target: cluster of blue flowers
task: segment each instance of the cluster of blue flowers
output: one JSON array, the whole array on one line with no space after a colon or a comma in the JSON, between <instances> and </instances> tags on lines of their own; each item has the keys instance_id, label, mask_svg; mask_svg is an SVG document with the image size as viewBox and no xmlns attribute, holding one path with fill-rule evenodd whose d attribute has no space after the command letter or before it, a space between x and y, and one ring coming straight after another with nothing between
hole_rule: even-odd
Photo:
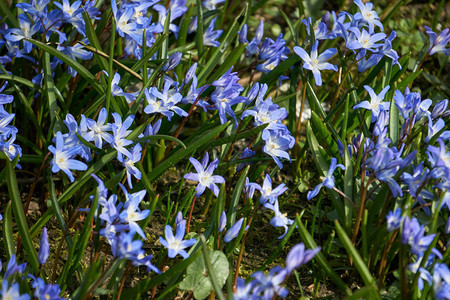
<instances>
[{"instance_id":1,"label":"cluster of blue flowers","mask_svg":"<svg viewBox=\"0 0 450 300\"><path fill-rule=\"evenodd\" d=\"M322 187L337 190L334 174L337 168L346 169L339 161L346 154L360 163L358 167L370 182L365 188L387 184L393 197L406 199L402 205L396 203L397 209L386 216L388 231L400 230L401 244L409 246L413 263L409 264L410 273L420 273L419 291L427 284L433 287L436 299L450 299L450 269L444 264L442 249L433 248L430 255L425 255L436 235L427 233L428 228L415 217L401 212L414 208L428 214L450 209L450 154L448 150L450 135L444 120L450 116L447 99L438 102L423 98L418 92L394 90L388 85L381 87L364 85L369 99L353 105L354 113L370 118L369 136L352 136L352 141L337 141L341 158L332 157L329 169L318 185L307 194L308 201L318 195ZM179 117L188 118L196 109L215 113L222 125L231 119L236 129L248 117L253 117L255 127L265 126L258 140L263 142L262 151L274 160L279 169L283 169L283 160L291 161L289 150L293 148L296 140L284 123L289 113L267 96L269 85L256 83L246 89L236 71L231 67L209 84L199 85L196 62L192 63L183 78L179 79L180 72L175 72L181 61L193 58L175 51L170 57L163 57L162 71L153 83L142 88L142 93L129 92L119 72L102 70L98 76L110 83L108 99L122 100L124 107L136 105L145 98L142 117L148 118L147 127L136 134L131 130L137 115L107 111L109 106L99 109L96 121L81 114L80 120L68 112L64 120L67 130L57 131L48 149L53 155L51 167L53 173L63 171L73 183L76 179L72 171L85 171L101 152L116 151L118 161L125 170L128 185L131 190L135 180L141 180L141 169L146 137L157 134L163 121L169 122ZM92 61L93 53L87 50L86 21L99 20L100 12L92 0L71 2L67 0L50 4L50 0L33 0L15 5L24 13L18 15L18 28L10 28L3 22L0 32L0 45L7 54L0 57L2 65L21 57L35 65L32 82L42 88L44 80L44 69L37 60L31 38L48 42L58 39L56 50L75 60ZM315 25L310 18L302 20L311 38L292 50L303 60L303 69L311 71L317 86L323 85L321 70L338 71L338 67L328 61L339 52L335 47L319 53L320 41L340 38L344 47L341 52L352 58L361 73L376 65L385 57L400 67L398 54L392 47L395 31L387 35L372 4L354 0L359 12L328 13ZM146 195L145 189L131 193L121 184L125 201L115 194L111 194L98 176L92 175L98 184L97 194L90 199L98 202L94 216L102 226L99 234L106 239L115 258L129 260L136 266L146 266L149 272L162 273L151 261L153 255L146 255L143 246L146 236L139 222L145 223L151 214L150 210L140 208ZM140 59L144 56L143 49L151 47L167 25L177 40L179 33L178 21L188 10L186 0L171 0L166 8L158 0L140 1L112 1L110 9L117 33L123 40L124 57ZM247 283L238 278L234 299L272 299L277 295L284 298L289 294L283 284L295 269L308 262L320 251L320 247L308 250L300 242L288 253L285 267L275 266L267 273L255 272ZM238 42L247 44L244 58L252 61L253 72L271 73L291 52L281 34L275 39L263 38L264 24L261 20L253 39L247 40L247 24L240 29ZM1 296L6 299L29 299L29 295L21 294L18 282L30 281L37 299L61 299L59 285L46 284L43 279L25 275L25 264L17 265L13 255L3 278ZM244 189L245 196L252 199L257 189L260 193L259 204L275 214L269 224L284 229L283 238L294 221L281 212L278 198L288 189L283 183L274 188L269 173L261 185L247 179ZM195 198L201 196L208 187L217 198L220 190L218 185L226 183L225 178L214 173L219 165L219 158L210 161L207 151L201 162L191 156L189 160L197 172L186 173L183 178L197 182ZM179 211L172 225L167 225L159 241L168 251L168 257L189 257L187 249L197 243L196 238L184 239L187 225ZM18 129L10 124L16 115L5 110L4 106L13 103L13 96L0 94L0 150L11 160L22 155L21 147L14 144ZM446 47L450 39L449 29L438 34L425 27L431 43L426 55L450 52ZM203 45L218 48L223 30L215 29L217 18L207 16L208 27L203 33ZM243 227L246 218L241 218L229 226L223 238L228 244L251 226ZM44 265L49 255L47 232L44 228L38 259ZM393 117L398 118L402 125L396 141L389 125ZM212 10L225 0L205 0L202 4L206 10ZM225 231L227 218L224 210L219 221L218 235ZM195 16L190 22L188 33L197 32L198 20ZM249 145L242 153L241 158L248 158L256 155ZM51 70L63 64L62 60L55 58L50 62ZM67 65L68 78L77 76L77 70ZM155 68L142 72L152 77ZM158 14L158 20L153 22L151 14ZM417 139L417 147L410 146L413 139ZM243 163L237 166L237 171L243 170ZM280 75L279 82L289 77ZM450 231L449 217L446 232ZM399 115L391 114L395 108ZM5 91L7 82L0 89Z\"/></svg>"},{"instance_id":2,"label":"cluster of blue flowers","mask_svg":"<svg viewBox=\"0 0 450 300\"><path fill-rule=\"evenodd\" d=\"M49 150L54 156L51 163L53 173L55 173L61 170L66 173L70 180L74 182L74 177L71 170L87 170L87 164L73 158L79 156L88 163L92 158L92 150L78 138L81 136L87 142L93 141L95 146L99 150L103 149L104 142L108 143L110 147L117 151L117 158L126 169L128 184L132 188L132 175L138 179L141 179L141 173L134 164L140 161L141 157L142 146L138 143L133 144L132 140L127 139L131 132L129 129L134 120L134 116L130 116L123 121L119 114L115 113L112 114L115 122L111 124L106 122L107 116L106 108L102 108L99 113L97 121L87 118L82 114L79 125L71 114L68 114L64 122L70 132L64 134L57 132L54 140L57 147L50 145ZM150 135L154 135L159 129L161 122L159 121L152 125L148 125L144 132L139 135L140 138Z\"/></svg>"},{"instance_id":3,"label":"cluster of blue flowers","mask_svg":"<svg viewBox=\"0 0 450 300\"><path fill-rule=\"evenodd\" d=\"M68 299L61 297L61 287L57 284L47 284L41 277L28 273L27 263L17 264L16 255L12 254L7 265L2 281L0 281L0 294L3 299L8 299L27 300L31 299L30 294L32 295L37 299L49 299L55 300ZM45 264L49 256L50 249L48 239L47 228L44 227L41 235L39 252L38 253L38 261L40 265L40 269ZM25 288L30 292L22 295L21 291ZM2 264L0 260L0 269L1 271Z\"/></svg>"},{"instance_id":4,"label":"cluster of blue flowers","mask_svg":"<svg viewBox=\"0 0 450 300\"><path fill-rule=\"evenodd\" d=\"M275 41L270 38L266 38L263 42L262 40L264 29L264 23L262 20L256 30L255 37L249 42L247 39L247 24L244 24L239 34L239 43L247 43L246 50L246 56L251 58L256 55L257 59L257 63L256 70L268 74L283 61L287 59L287 54L291 53L288 47L286 47L286 42L283 38L282 34L279 35ZM289 78L287 76L281 75L279 81Z\"/></svg>"},{"instance_id":5,"label":"cluster of blue flowers","mask_svg":"<svg viewBox=\"0 0 450 300\"><path fill-rule=\"evenodd\" d=\"M239 277L237 283L235 292L233 296L235 300L245 300L250 299L254 300L259 299L270 300L277 296L284 298L288 295L289 291L282 286L295 269L307 263L320 251L320 247L313 249L305 249L305 245L303 243L299 243L290 250L286 258L286 264L285 268L278 266L273 267L266 275L264 272L258 271L251 275L251 279L247 284L244 279Z\"/></svg>"},{"instance_id":6,"label":"cluster of blue flowers","mask_svg":"<svg viewBox=\"0 0 450 300\"><path fill-rule=\"evenodd\" d=\"M385 56L392 59L392 64L398 64L398 55L396 51L392 49L392 42L396 35L394 30L387 38L376 11L373 10L373 3L364 3L360 0L353 1L359 7L359 12L353 14L343 11L340 12L338 16L334 12L326 14L317 26L313 26L311 19L303 20L308 34L313 35L314 41L312 45L310 55L302 48L298 46L294 46L295 53L301 57L304 62L303 68L312 71L314 76L316 85L322 86L322 79L320 71L325 70L329 70L338 71L338 66L325 62L338 52L335 48L328 49L319 55L318 50L319 41L329 39L343 38L345 42L345 48L343 51L351 50L355 55L354 60L358 62L358 71L362 72L374 66ZM378 28L381 32L376 32L374 28Z\"/></svg>"},{"instance_id":7,"label":"cluster of blue flowers","mask_svg":"<svg viewBox=\"0 0 450 300\"><path fill-rule=\"evenodd\" d=\"M1 152L5 153L9 160L13 161L12 160L18 156L20 157L22 154L22 150L20 146L16 144L14 144L18 130L15 126L9 124L14 120L15 114L9 113L5 110L4 105L12 103L14 99L14 97L10 95L0 94L0 149ZM8 82L4 82L6 83L0 88L0 93L6 88Z\"/></svg>"}]
</instances>

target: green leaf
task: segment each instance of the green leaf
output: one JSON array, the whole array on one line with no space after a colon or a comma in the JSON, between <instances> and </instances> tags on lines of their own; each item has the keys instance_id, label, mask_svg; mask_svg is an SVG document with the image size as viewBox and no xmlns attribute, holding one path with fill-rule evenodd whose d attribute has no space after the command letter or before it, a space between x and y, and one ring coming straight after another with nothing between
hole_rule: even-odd
<instances>
[{"instance_id":1,"label":"green leaf","mask_svg":"<svg viewBox=\"0 0 450 300\"><path fill-rule=\"evenodd\" d=\"M235 64L240 57L241 55L244 51L247 45L246 43L240 45L236 48L231 51L231 52L217 70L212 77L212 81L216 80L217 79L222 75L231 67Z\"/></svg>"},{"instance_id":2,"label":"green leaf","mask_svg":"<svg viewBox=\"0 0 450 300\"><path fill-rule=\"evenodd\" d=\"M13 75L7 74L0 74L0 80L5 80L17 83L19 83L28 87L36 91L42 92L41 91L41 87L26 79L12 74Z\"/></svg>"},{"instance_id":3,"label":"green leaf","mask_svg":"<svg viewBox=\"0 0 450 300\"><path fill-rule=\"evenodd\" d=\"M11 202L9 202L6 207L3 217L3 235L5 244L5 248L7 255L8 260L12 255L15 255L14 242L12 227L12 219Z\"/></svg>"},{"instance_id":4,"label":"green leaf","mask_svg":"<svg viewBox=\"0 0 450 300\"><path fill-rule=\"evenodd\" d=\"M352 295L351 290L334 270L325 258L321 252L318 252L314 258L328 275L335 284L347 295ZM301 221L299 215L297 215L296 218L297 223L300 235L305 243L309 248L313 249L317 248L317 245L309 232Z\"/></svg>"},{"instance_id":5,"label":"green leaf","mask_svg":"<svg viewBox=\"0 0 450 300\"><path fill-rule=\"evenodd\" d=\"M84 174L68 187L63 194L58 198L58 202L61 204L65 203L76 191L91 178L91 174L98 172L102 167L108 163L118 155L116 149L111 151L106 151L106 154L99 158L96 163L83 173Z\"/></svg>"},{"instance_id":6,"label":"green leaf","mask_svg":"<svg viewBox=\"0 0 450 300\"><path fill-rule=\"evenodd\" d=\"M265 74L262 75L260 81L259 79L260 84L266 83L269 87L270 86L278 80L280 76L284 74L290 67L301 60L301 58L297 55L293 55L289 57L289 58L282 62L269 73Z\"/></svg>"},{"instance_id":7,"label":"green leaf","mask_svg":"<svg viewBox=\"0 0 450 300\"><path fill-rule=\"evenodd\" d=\"M319 145L317 139L312 131L312 130L309 124L307 126L307 135L306 133L308 143L313 155L313 158L319 171L321 176L325 175L323 174L324 170L328 170L329 168L326 158L323 157L319 149Z\"/></svg>"},{"instance_id":8,"label":"green leaf","mask_svg":"<svg viewBox=\"0 0 450 300\"><path fill-rule=\"evenodd\" d=\"M216 290L216 295L219 296L219 292L221 295L221 289L225 283L229 273L229 263L224 253L218 250L212 251L208 251L205 241L203 244L203 257L198 257L187 269L186 276L179 286L180 289L193 291L195 299L205 299L210 294L213 289ZM222 294L218 299L225 299ZM216 284L214 287L212 282L213 278Z\"/></svg>"},{"instance_id":9,"label":"green leaf","mask_svg":"<svg viewBox=\"0 0 450 300\"><path fill-rule=\"evenodd\" d=\"M221 132L228 126L229 126L230 122L224 124L206 132L192 143L193 144L188 145L186 149L182 149L178 151L171 156L166 159L160 164L156 167L148 174L147 173L148 178L151 183L153 182L167 170L174 165L195 151L200 147L206 144L211 143L211 140L215 137Z\"/></svg>"},{"instance_id":10,"label":"green leaf","mask_svg":"<svg viewBox=\"0 0 450 300\"><path fill-rule=\"evenodd\" d=\"M240 21L245 10L244 8L238 16L237 16L222 40L220 42L220 46L214 49L214 51L210 58L208 59L206 64L202 71L198 74L198 85L201 86L205 83L207 78L208 78L215 67L219 62L220 59L222 58L225 51L228 47L236 35L238 31L241 26Z\"/></svg>"},{"instance_id":11,"label":"green leaf","mask_svg":"<svg viewBox=\"0 0 450 300\"><path fill-rule=\"evenodd\" d=\"M201 0L196 0L197 8L197 32L196 37L198 56L201 62L204 55L203 34L204 21L203 14L203 9L202 5Z\"/></svg>"},{"instance_id":12,"label":"green leaf","mask_svg":"<svg viewBox=\"0 0 450 300\"><path fill-rule=\"evenodd\" d=\"M97 50L101 50L102 49L99 41L97 37L97 34L94 29L92 23L92 19L91 19L86 11L84 11L83 14L83 18L85 22L86 35L88 39L90 45ZM94 57L101 68L103 70L108 70L108 64L107 60L103 57L99 56L94 56ZM111 10L107 10L109 11L105 14L105 19L109 19L108 15L111 13Z\"/></svg>"},{"instance_id":13,"label":"green leaf","mask_svg":"<svg viewBox=\"0 0 450 300\"><path fill-rule=\"evenodd\" d=\"M157 135L144 136L146 137L136 139L135 143L145 142L151 140L169 140L178 144L183 148L186 149L186 145L180 140L172 136L156 134Z\"/></svg>"},{"instance_id":14,"label":"green leaf","mask_svg":"<svg viewBox=\"0 0 450 300\"><path fill-rule=\"evenodd\" d=\"M393 98L391 101L389 113L389 137L394 145L397 145L399 140L399 111L396 105L395 106L395 101Z\"/></svg>"},{"instance_id":15,"label":"green leaf","mask_svg":"<svg viewBox=\"0 0 450 300\"><path fill-rule=\"evenodd\" d=\"M353 245L350 239L347 235L345 231L336 219L335 224L336 229L339 238L342 243L348 254L353 260L356 267L364 282L368 286L375 286L375 280L372 276L369 270L364 261L357 250Z\"/></svg>"},{"instance_id":16,"label":"green leaf","mask_svg":"<svg viewBox=\"0 0 450 300\"><path fill-rule=\"evenodd\" d=\"M339 157L339 152L337 144L333 139L330 134L323 120L321 120L317 114L313 111L311 111L311 126L313 131L321 144L325 144L327 146L326 150L330 156L335 157Z\"/></svg>"},{"instance_id":17,"label":"green leaf","mask_svg":"<svg viewBox=\"0 0 450 300\"><path fill-rule=\"evenodd\" d=\"M69 57L63 53L50 46L39 41L27 38L26 40L32 43L39 48L61 60L66 64L71 67L90 83L99 94L104 94L105 92L100 84L94 76L84 67L79 63Z\"/></svg>"},{"instance_id":18,"label":"green leaf","mask_svg":"<svg viewBox=\"0 0 450 300\"><path fill-rule=\"evenodd\" d=\"M134 287L124 291L121 299L135 299L137 295L143 293L156 286L170 279L175 276L180 274L193 262L200 257L201 252L199 251L172 267L163 273L153 277L150 279L139 280L141 281Z\"/></svg>"},{"instance_id":19,"label":"green leaf","mask_svg":"<svg viewBox=\"0 0 450 300\"><path fill-rule=\"evenodd\" d=\"M44 77L46 89L46 93L49 106L50 116L50 128L53 128L53 133L56 134L56 132L61 131L61 126L57 122L57 118L58 108L56 98L56 94L55 89L50 62L50 54L46 51L43 58L44 64L43 62L44 70Z\"/></svg>"},{"instance_id":20,"label":"green leaf","mask_svg":"<svg viewBox=\"0 0 450 300\"><path fill-rule=\"evenodd\" d=\"M31 266L35 273L37 273L39 269L39 266L37 254L32 242L23 208L22 201L17 182L16 175L13 168L13 162L9 161L9 159L6 159L7 177L7 183L10 199L11 197L12 208L16 223L24 246L25 252L27 256Z\"/></svg>"},{"instance_id":21,"label":"green leaf","mask_svg":"<svg viewBox=\"0 0 450 300\"><path fill-rule=\"evenodd\" d=\"M237 183L234 187L234 190L231 199L229 210L229 217L228 215L229 224L233 224L235 223L238 204L240 203L240 197L242 193L243 187L245 183L250 166L247 166L242 172Z\"/></svg>"}]
</instances>

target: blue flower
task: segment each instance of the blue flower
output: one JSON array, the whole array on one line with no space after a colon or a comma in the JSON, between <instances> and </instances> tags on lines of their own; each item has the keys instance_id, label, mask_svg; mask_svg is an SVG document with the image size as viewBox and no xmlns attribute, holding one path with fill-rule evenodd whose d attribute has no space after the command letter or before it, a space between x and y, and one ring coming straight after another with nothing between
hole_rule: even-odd
<instances>
[{"instance_id":1,"label":"blue flower","mask_svg":"<svg viewBox=\"0 0 450 300\"><path fill-rule=\"evenodd\" d=\"M305 250L305 245L302 243L298 243L300 244L295 245L289 252L286 258L286 269L288 273L290 273L295 269L309 262L321 249L321 247L318 247L314 249L311 249Z\"/></svg>"},{"instance_id":2,"label":"blue flower","mask_svg":"<svg viewBox=\"0 0 450 300\"><path fill-rule=\"evenodd\" d=\"M126 100L129 103L133 102L136 98L135 94L131 93L124 92L122 88L118 85L121 77L120 76L118 73L115 73L113 78L111 82L111 95L114 96L123 96Z\"/></svg>"},{"instance_id":3,"label":"blue flower","mask_svg":"<svg viewBox=\"0 0 450 300\"><path fill-rule=\"evenodd\" d=\"M425 26L426 32L429 36L430 43L430 47L428 50L428 54L431 55L435 53L441 53L441 52L447 55L450 53L450 48L445 48L448 43L449 43L450 39L450 33L448 28L445 29L437 35L435 32L433 32L431 28L427 26Z\"/></svg>"},{"instance_id":4,"label":"blue flower","mask_svg":"<svg viewBox=\"0 0 450 300\"><path fill-rule=\"evenodd\" d=\"M253 289L253 296L259 296L258 299L262 299L267 300L273 299L275 295L276 295L284 299L289 293L287 289L281 285L289 275L287 271L279 266L276 266L269 271L268 275L266 275L261 271L255 272L252 276L255 280L255 286Z\"/></svg>"},{"instance_id":5,"label":"blue flower","mask_svg":"<svg viewBox=\"0 0 450 300\"><path fill-rule=\"evenodd\" d=\"M274 204L273 205L269 203L264 204L264 208L265 207L272 210L275 214L275 216L271 219L270 224L275 227L283 227L285 230L284 234L283 234L277 238L281 239L286 235L288 228L289 225L293 224L294 221L286 217L286 214L281 213L279 209L279 205L278 200L275 200Z\"/></svg>"},{"instance_id":6,"label":"blue flower","mask_svg":"<svg viewBox=\"0 0 450 300\"><path fill-rule=\"evenodd\" d=\"M25 271L26 265L26 263L24 263L19 265L18 266L16 262L16 258L15 254L12 254L8 263L6 270L4 274L4 278L7 279L12 275L15 273L21 274Z\"/></svg>"},{"instance_id":7,"label":"blue flower","mask_svg":"<svg viewBox=\"0 0 450 300\"><path fill-rule=\"evenodd\" d=\"M284 183L273 189L272 188L272 182L269 174L266 174L265 177L262 187L258 185L254 186L261 192L260 204L264 204L268 201L271 205L275 203L277 199L277 197L284 193L287 189L287 188Z\"/></svg>"},{"instance_id":8,"label":"blue flower","mask_svg":"<svg viewBox=\"0 0 450 300\"><path fill-rule=\"evenodd\" d=\"M227 243L228 243L232 240L237 237L241 229L244 219L245 218L241 218L232 225L227 231L224 237L224 241Z\"/></svg>"},{"instance_id":9,"label":"blue flower","mask_svg":"<svg viewBox=\"0 0 450 300\"><path fill-rule=\"evenodd\" d=\"M377 95L376 95L372 88L367 85L363 86L369 94L370 96L370 102L366 100L354 106L353 109L362 108L368 109L372 112L372 116L371 121L372 123L376 121L381 109L386 110L384 111L389 111L390 106L390 102L381 102L383 101L386 94L390 87L391 86L387 86Z\"/></svg>"},{"instance_id":10,"label":"blue flower","mask_svg":"<svg viewBox=\"0 0 450 300\"><path fill-rule=\"evenodd\" d=\"M317 195L322 187L323 186L327 187L329 189L333 189L335 185L335 179L333 175L334 172L337 167L342 168L340 169L345 170L345 167L341 164L337 164L337 162L336 158L332 157L331 159L331 163L327 174L326 177L322 178L322 183L318 184L313 190L308 192L307 197L308 200L310 200Z\"/></svg>"},{"instance_id":11,"label":"blue flower","mask_svg":"<svg viewBox=\"0 0 450 300\"><path fill-rule=\"evenodd\" d=\"M77 30L80 33L84 36L86 36L85 31L85 23L82 14L84 10L81 6L82 2L81 0L76 1L71 4L70 4L69 0L62 0L63 4L61 5L60 3L54 2L55 5L61 9L64 15L64 21L68 23L71 23Z\"/></svg>"},{"instance_id":12,"label":"blue flower","mask_svg":"<svg viewBox=\"0 0 450 300\"><path fill-rule=\"evenodd\" d=\"M334 48L325 50L322 54L318 55L318 46L319 42L317 40L313 45L310 56L303 48L296 46L294 48L295 53L301 57L304 62L303 67L304 69L311 70L314 76L317 87L322 85L322 80L320 72L322 70L332 70L336 72L338 70L337 66L331 64L326 62L329 59L338 51Z\"/></svg>"},{"instance_id":13,"label":"blue flower","mask_svg":"<svg viewBox=\"0 0 450 300\"><path fill-rule=\"evenodd\" d=\"M195 196L198 197L203 194L207 186L213 193L217 197L219 193L219 187L215 184L222 184L226 180L221 176L217 175L213 175L214 170L215 170L219 163L217 158L211 162L208 167L209 155L206 151L201 163L196 159L191 157L189 160L197 171L197 173L192 173L185 174L184 178L190 180L199 182L199 183L196 189L197 192Z\"/></svg>"},{"instance_id":14,"label":"blue flower","mask_svg":"<svg viewBox=\"0 0 450 300\"><path fill-rule=\"evenodd\" d=\"M169 58L169 59L165 65L164 66L162 70L165 72L173 69L179 64L182 57L182 53L180 52L174 52Z\"/></svg>"},{"instance_id":15,"label":"blue flower","mask_svg":"<svg viewBox=\"0 0 450 300\"><path fill-rule=\"evenodd\" d=\"M148 104L143 111L147 114L156 113L160 113L168 118L170 121L175 112L177 114L181 116L185 116L189 115L182 109L176 106L183 98L181 94L176 92L175 89L170 89L172 83L168 81L164 85L164 89L162 93L158 91L156 87L152 87L149 89L145 89L144 93Z\"/></svg>"},{"instance_id":16,"label":"blue flower","mask_svg":"<svg viewBox=\"0 0 450 300\"><path fill-rule=\"evenodd\" d=\"M207 46L218 47L220 46L220 42L216 40L222 35L223 31L224 30L214 30L215 23L217 19L217 17L213 19L212 19L207 29L204 33L203 36L204 45Z\"/></svg>"},{"instance_id":17,"label":"blue flower","mask_svg":"<svg viewBox=\"0 0 450 300\"><path fill-rule=\"evenodd\" d=\"M294 146L295 140L289 133L288 131L281 130L277 131L267 130L263 130L262 138L265 142L265 146L263 147L263 151L272 157L281 170L283 166L279 158L284 158L290 161L290 157L287 151Z\"/></svg>"},{"instance_id":18,"label":"blue flower","mask_svg":"<svg viewBox=\"0 0 450 300\"><path fill-rule=\"evenodd\" d=\"M34 45L30 42L24 39L31 39L34 34L40 30L42 22L38 21L33 24L30 20L26 14L20 14L18 18L20 27L20 29L16 28L9 29L8 33L4 37L5 40L12 42L18 42L22 40L24 45L25 53L30 53L33 46Z\"/></svg>"},{"instance_id":19,"label":"blue flower","mask_svg":"<svg viewBox=\"0 0 450 300\"><path fill-rule=\"evenodd\" d=\"M125 159L122 155L118 156L118 159L123 165L126 169L127 177L127 181L130 188L133 188L131 176L132 174L136 179L140 180L142 175L138 168L134 165L136 163L140 161L142 153L142 147L140 144L136 144L131 151L132 156L130 157L125 157Z\"/></svg>"},{"instance_id":20,"label":"blue flower","mask_svg":"<svg viewBox=\"0 0 450 300\"><path fill-rule=\"evenodd\" d=\"M236 284L236 289L234 293L233 294L233 300L244 300L254 299L256 298L251 295L251 292L254 286L254 281L252 281L247 284L246 284L244 279L240 277L238 277Z\"/></svg>"},{"instance_id":21,"label":"blue flower","mask_svg":"<svg viewBox=\"0 0 450 300\"><path fill-rule=\"evenodd\" d=\"M125 196L126 194L127 199L124 205L124 210L119 214L120 220L124 223L128 223L131 234L137 233L145 240L146 238L144 233L140 226L136 222L144 219L148 217L150 213L149 209L141 211L139 208L139 204L141 203L145 196L147 190L142 190L142 191L131 194L125 191Z\"/></svg>"},{"instance_id":22,"label":"blue flower","mask_svg":"<svg viewBox=\"0 0 450 300\"><path fill-rule=\"evenodd\" d=\"M113 133L113 138L111 144L112 147L116 149L118 153L118 158L120 155L124 155L130 158L134 156L132 154L128 149L124 148L134 142L125 138L132 132L128 129L133 123L135 116L131 114L123 123L119 115L112 114L115 119L115 123L111 125Z\"/></svg>"},{"instance_id":23,"label":"blue flower","mask_svg":"<svg viewBox=\"0 0 450 300\"><path fill-rule=\"evenodd\" d=\"M221 216L219 220L218 232L222 232L225 228L227 221L227 217L225 211L222 211Z\"/></svg>"},{"instance_id":24,"label":"blue flower","mask_svg":"<svg viewBox=\"0 0 450 300\"><path fill-rule=\"evenodd\" d=\"M360 0L354 0L354 3L359 7L360 11L353 16L356 21L364 21L368 23L369 27L369 32L374 32L374 26L378 26L383 32L383 26L380 20L376 11L372 10L373 6L373 4L369 2L365 4Z\"/></svg>"},{"instance_id":25,"label":"blue flower","mask_svg":"<svg viewBox=\"0 0 450 300\"><path fill-rule=\"evenodd\" d=\"M2 289L1 291L2 299L26 300L30 300L30 296L26 294L21 295L20 293L19 284L17 283L12 283L10 287L7 279L4 279L2 283Z\"/></svg>"},{"instance_id":26,"label":"blue flower","mask_svg":"<svg viewBox=\"0 0 450 300\"><path fill-rule=\"evenodd\" d=\"M391 211L386 215L386 219L387 227L388 232L391 232L399 228L400 228L401 223L402 219L402 213L401 208L397 208L395 211Z\"/></svg>"},{"instance_id":27,"label":"blue flower","mask_svg":"<svg viewBox=\"0 0 450 300\"><path fill-rule=\"evenodd\" d=\"M74 177L70 169L77 170L81 170L83 171L87 169L87 165L77 160L72 158L81 150L80 147L73 147L69 148L65 146L62 134L58 131L56 135L56 148L52 145L49 146L48 149L54 156L51 162L52 170L53 173L57 173L61 170L66 173L72 183L74 181Z\"/></svg>"},{"instance_id":28,"label":"blue flower","mask_svg":"<svg viewBox=\"0 0 450 300\"><path fill-rule=\"evenodd\" d=\"M35 289L34 294L35 297L40 300L61 300L65 298L60 297L61 291L60 286L57 284L46 284L42 278L38 277L39 278L34 278L35 277L31 275L29 276L33 278L32 284L33 288Z\"/></svg>"},{"instance_id":29,"label":"blue flower","mask_svg":"<svg viewBox=\"0 0 450 300\"><path fill-rule=\"evenodd\" d=\"M432 284L432 280L433 280L432 276L429 271L422 267L419 267L422 261L423 257L419 257L416 261L415 263L412 263L408 265L408 270L415 274L415 273L419 272L420 274L418 282L418 287L419 291L422 291L424 287L424 281L425 281L430 285Z\"/></svg>"},{"instance_id":30,"label":"blue flower","mask_svg":"<svg viewBox=\"0 0 450 300\"><path fill-rule=\"evenodd\" d=\"M140 240L133 240L134 233L130 232L129 233L125 232L121 232L116 238L112 240L111 249L114 256L120 259L125 258L125 259L134 260L139 257L143 256L144 252L142 248L143 242Z\"/></svg>"},{"instance_id":31,"label":"blue flower","mask_svg":"<svg viewBox=\"0 0 450 300\"><path fill-rule=\"evenodd\" d=\"M57 50L65 54L71 58L76 61L76 59L88 60L92 58L93 57L93 53L83 49L85 47L84 46L78 43L73 46L66 46L58 45ZM72 77L76 76L77 72L72 68L69 65L68 70ZM63 61L57 60L61 63ZM87 40L83 42L87 43Z\"/></svg>"},{"instance_id":32,"label":"blue flower","mask_svg":"<svg viewBox=\"0 0 450 300\"><path fill-rule=\"evenodd\" d=\"M45 264L46 261L49 255L49 247L48 238L47 229L45 226L42 231L40 242L40 246L38 254L38 260L40 264Z\"/></svg>"},{"instance_id":33,"label":"blue flower","mask_svg":"<svg viewBox=\"0 0 450 300\"><path fill-rule=\"evenodd\" d=\"M190 247L196 243L196 239L183 240L185 232L186 220L182 220L176 227L176 236L173 235L172 227L168 225L165 226L165 239L160 236L159 240L162 245L168 249L168 257L173 258L179 254L185 258L189 257L189 254L184 249Z\"/></svg>"},{"instance_id":34,"label":"blue flower","mask_svg":"<svg viewBox=\"0 0 450 300\"><path fill-rule=\"evenodd\" d=\"M112 130L110 122L105 124L107 117L107 112L106 108L102 108L99 113L97 123L93 120L89 119L86 120L87 126L90 130L83 136L86 141L94 141L96 147L101 149L103 144L103 139L110 144L113 140L112 135L106 131Z\"/></svg>"}]
</instances>

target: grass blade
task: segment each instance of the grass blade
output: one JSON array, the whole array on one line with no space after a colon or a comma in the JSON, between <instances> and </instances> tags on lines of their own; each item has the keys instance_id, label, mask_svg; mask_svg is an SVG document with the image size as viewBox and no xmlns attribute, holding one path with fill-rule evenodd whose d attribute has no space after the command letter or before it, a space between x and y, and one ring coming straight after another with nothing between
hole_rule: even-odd
<instances>
[{"instance_id":1,"label":"grass blade","mask_svg":"<svg viewBox=\"0 0 450 300\"><path fill-rule=\"evenodd\" d=\"M351 290L333 269L324 256L321 252L318 252L314 258L320 264L323 269L338 287L347 295L352 295ZM317 248L317 245L312 237L304 225L301 221L299 215L297 215L296 218L297 223L299 232L302 238L305 243L309 248L313 249Z\"/></svg>"},{"instance_id":2,"label":"grass blade","mask_svg":"<svg viewBox=\"0 0 450 300\"><path fill-rule=\"evenodd\" d=\"M36 40L26 38L26 40L32 43L39 48L59 59L72 68L90 83L99 94L104 94L105 92L101 85L97 80L86 68L76 61L72 59L66 55L52 47L48 46L48 45Z\"/></svg>"},{"instance_id":3,"label":"grass blade","mask_svg":"<svg viewBox=\"0 0 450 300\"><path fill-rule=\"evenodd\" d=\"M364 261L359 254L357 250L353 245L350 239L347 235L345 231L341 226L338 221L335 221L335 225L338 236L344 247L349 255L353 260L358 271L362 278L364 282L367 286L375 286L375 280L372 276Z\"/></svg>"},{"instance_id":4,"label":"grass blade","mask_svg":"<svg viewBox=\"0 0 450 300\"><path fill-rule=\"evenodd\" d=\"M27 256L31 266L36 274L39 269L39 264L37 254L32 242L25 216L20 193L17 182L16 175L13 168L13 163L6 158L7 178L7 183L10 199L11 197L12 208L17 225L25 250Z\"/></svg>"}]
</instances>

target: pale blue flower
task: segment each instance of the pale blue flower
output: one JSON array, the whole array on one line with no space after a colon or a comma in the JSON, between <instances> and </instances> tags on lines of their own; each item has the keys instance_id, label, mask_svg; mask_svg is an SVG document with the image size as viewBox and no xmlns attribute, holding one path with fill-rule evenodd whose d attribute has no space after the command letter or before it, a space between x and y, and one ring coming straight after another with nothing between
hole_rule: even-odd
<instances>
[{"instance_id":1,"label":"pale blue flower","mask_svg":"<svg viewBox=\"0 0 450 300\"><path fill-rule=\"evenodd\" d=\"M178 254L186 258L190 256L185 249L192 246L196 243L196 239L183 240L185 232L186 220L182 220L176 227L176 236L173 235L172 227L168 225L165 226L165 239L159 236L159 240L162 245L168 249L168 257L173 258Z\"/></svg>"},{"instance_id":2,"label":"pale blue flower","mask_svg":"<svg viewBox=\"0 0 450 300\"><path fill-rule=\"evenodd\" d=\"M322 70L329 70L338 71L338 67L332 64L325 62L338 52L335 48L325 50L322 54L318 55L318 46L319 42L317 40L313 45L310 56L306 51L300 47L296 46L294 48L295 53L301 57L304 62L303 68L306 69L311 70L314 76L317 87L322 85L322 80L320 72Z\"/></svg>"}]
</instances>

